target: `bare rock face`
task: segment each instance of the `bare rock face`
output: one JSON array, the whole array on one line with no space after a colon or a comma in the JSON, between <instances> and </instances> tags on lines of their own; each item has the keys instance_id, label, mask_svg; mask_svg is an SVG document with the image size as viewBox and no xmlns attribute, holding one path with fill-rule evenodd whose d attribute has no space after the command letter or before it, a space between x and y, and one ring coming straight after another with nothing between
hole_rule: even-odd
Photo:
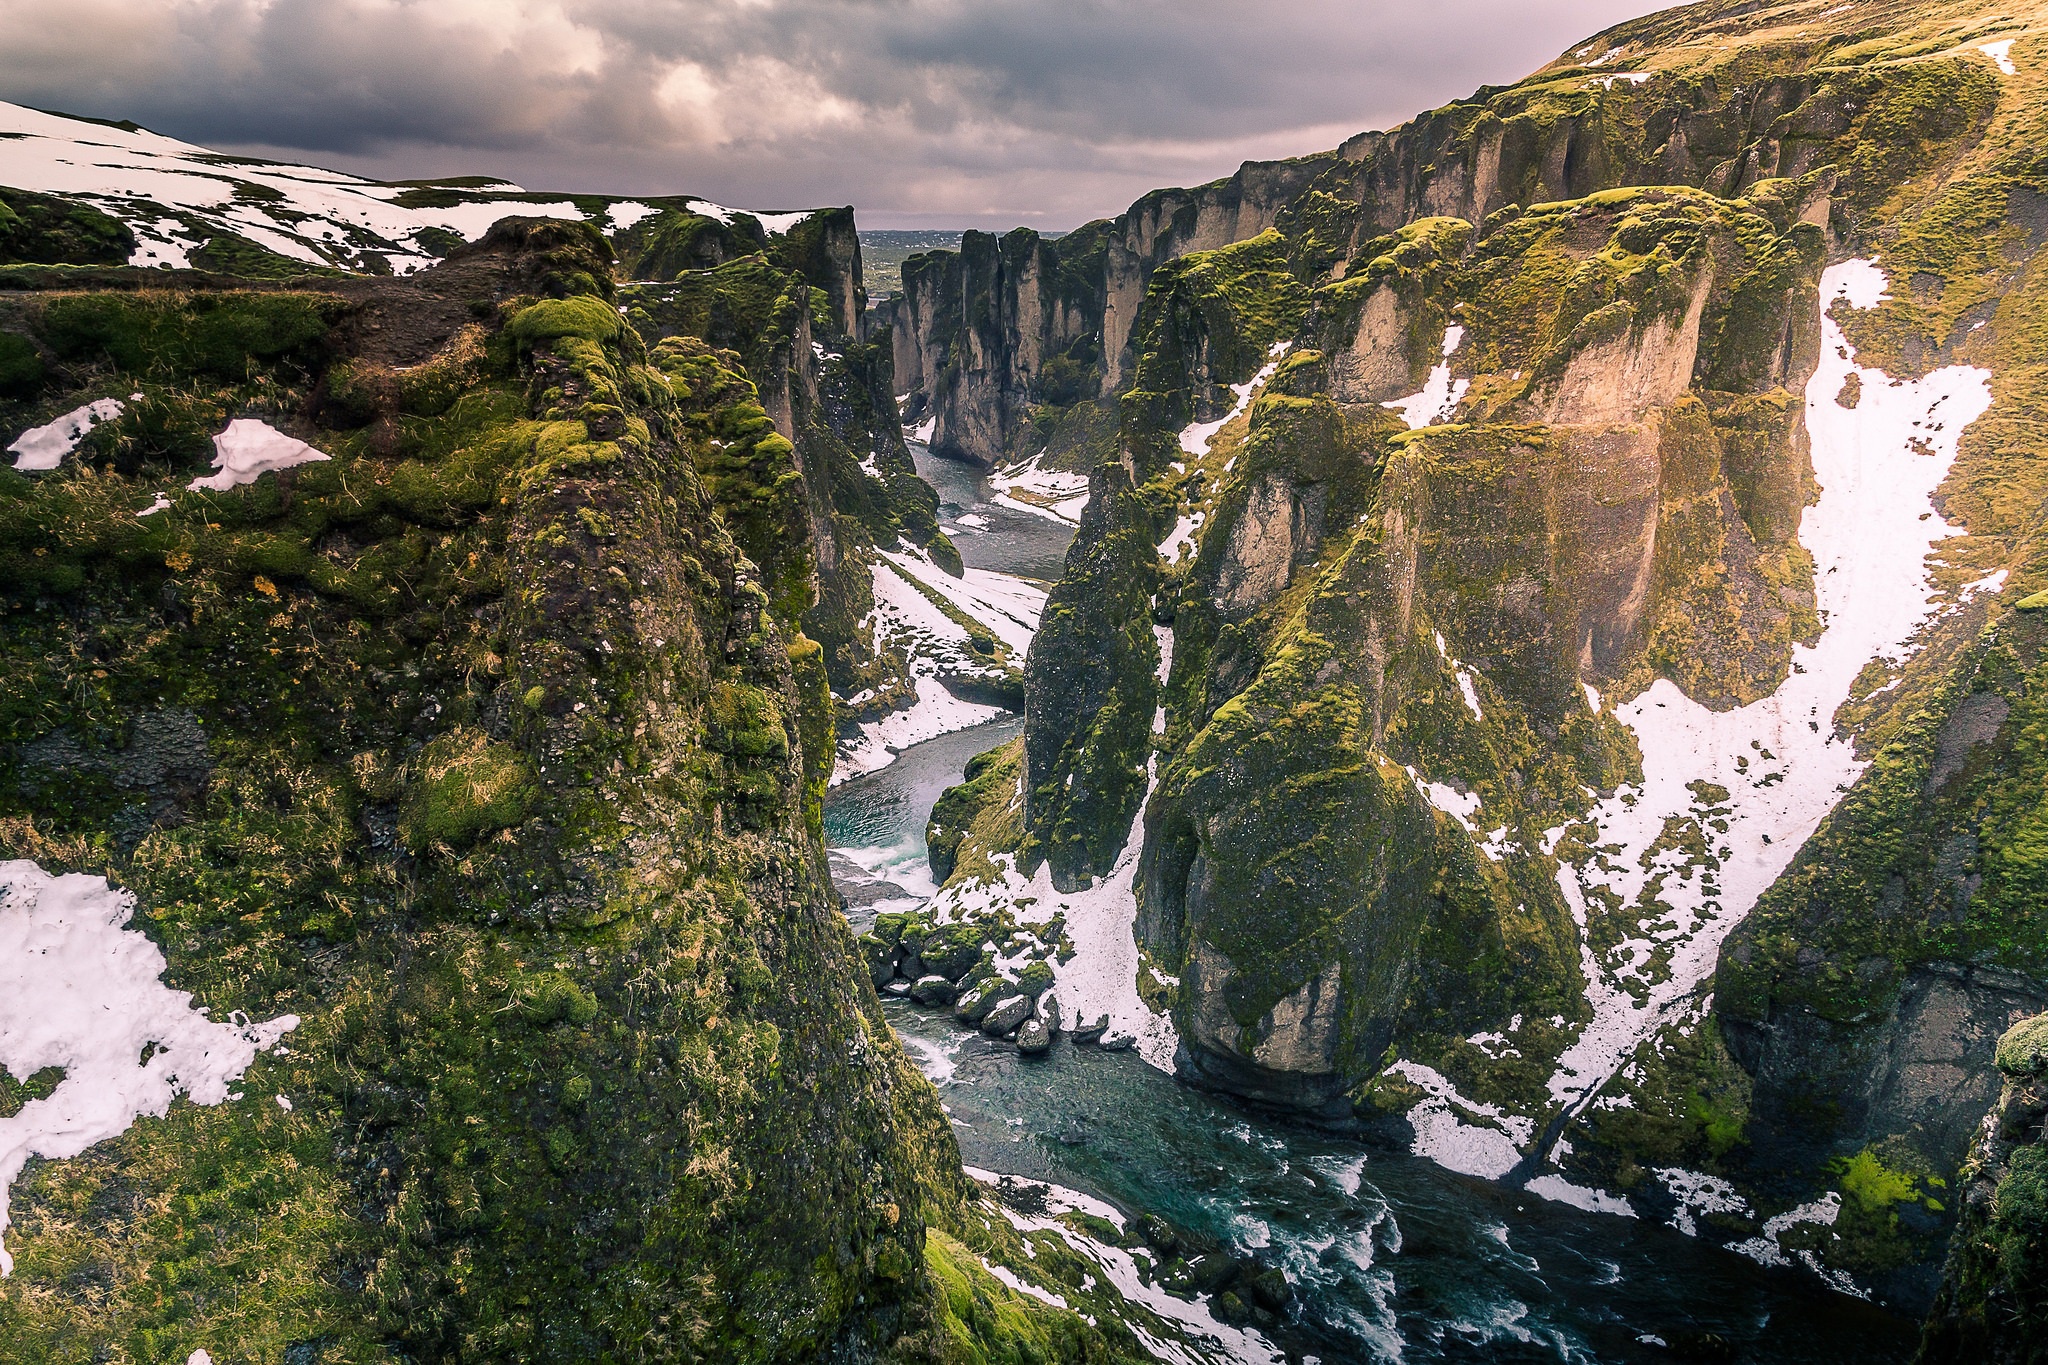
<instances>
[{"instance_id":1,"label":"bare rock face","mask_svg":"<svg viewBox=\"0 0 2048 1365\"><path fill-rule=\"evenodd\" d=\"M1297 558L1320 541L1322 500L1319 489L1299 490L1281 475L1262 474L1250 493L1245 509L1233 527L1217 581L1217 598L1226 614L1244 616L1278 595L1290 583Z\"/></svg>"},{"instance_id":2,"label":"bare rock face","mask_svg":"<svg viewBox=\"0 0 2048 1365\"><path fill-rule=\"evenodd\" d=\"M1698 353L1701 318L1712 282L1711 273L1702 269L1680 314L1642 318L1630 304L1611 304L1579 324L1589 338L1574 349L1560 376L1531 400L1536 419L1550 425L1611 426L1642 421L1651 411L1670 405L1690 389Z\"/></svg>"},{"instance_id":3,"label":"bare rock face","mask_svg":"<svg viewBox=\"0 0 2048 1365\"><path fill-rule=\"evenodd\" d=\"M2048 1015L2019 1021L2000 1040L1996 1055L2001 1086L1972 1143L1958 1196L1962 1211L1916 1361L1923 1365L1969 1360L1995 1365L2027 1365L2041 1358L2037 1326L2048 1317L2048 1265L2044 1265L2044 1248L2048 1248L2048 1061Z\"/></svg>"}]
</instances>

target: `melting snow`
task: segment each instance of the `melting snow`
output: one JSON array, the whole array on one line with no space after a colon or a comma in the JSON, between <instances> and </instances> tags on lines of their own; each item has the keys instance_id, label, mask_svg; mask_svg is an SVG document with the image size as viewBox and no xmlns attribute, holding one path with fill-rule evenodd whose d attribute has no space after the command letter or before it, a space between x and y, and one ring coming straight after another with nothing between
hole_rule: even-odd
<instances>
[{"instance_id":1,"label":"melting snow","mask_svg":"<svg viewBox=\"0 0 2048 1365\"><path fill-rule=\"evenodd\" d=\"M1082 473L1040 469L1046 451L1042 449L1028 461L1009 470L993 474L990 479L991 486L997 490L996 503L1070 525L1077 524L1088 500L1088 476ZM1053 500L1050 505L1008 496L1013 492L1025 492L1037 498Z\"/></svg>"},{"instance_id":2,"label":"melting snow","mask_svg":"<svg viewBox=\"0 0 2048 1365\"><path fill-rule=\"evenodd\" d=\"M1680 1205L1670 1224L1687 1236L1697 1236L1696 1214L1713 1213L1749 1214L1748 1203L1730 1183L1717 1177L1680 1168L1657 1168L1655 1172Z\"/></svg>"},{"instance_id":3,"label":"melting snow","mask_svg":"<svg viewBox=\"0 0 2048 1365\"><path fill-rule=\"evenodd\" d=\"M262 475L310 463L327 461L332 457L257 420L239 418L230 422L224 432L213 438L217 452L214 462L216 474L194 478L187 489L223 492L237 486L252 483Z\"/></svg>"},{"instance_id":4,"label":"melting snow","mask_svg":"<svg viewBox=\"0 0 2048 1365\"><path fill-rule=\"evenodd\" d=\"M1280 341L1269 347L1269 360L1248 382L1229 386L1236 397L1233 406L1223 417L1214 421L1192 423L1179 434L1180 448L1190 456L1199 458L1207 454L1212 440L1222 427L1248 408L1254 396L1276 372L1280 360L1291 347L1292 342Z\"/></svg>"},{"instance_id":5,"label":"melting snow","mask_svg":"<svg viewBox=\"0 0 2048 1365\"><path fill-rule=\"evenodd\" d=\"M1978 50L1992 59L2003 74L2010 75L2016 74L2016 67L2010 56L2013 39L2003 39L1979 45Z\"/></svg>"},{"instance_id":6,"label":"melting snow","mask_svg":"<svg viewBox=\"0 0 2048 1365\"><path fill-rule=\"evenodd\" d=\"M1469 387L1469 379L1451 379L1449 358L1462 344L1464 328L1454 325L1447 328L1442 345L1443 360L1431 370L1423 389L1405 398L1384 402L1382 406L1399 410L1411 431L1445 422L1453 416Z\"/></svg>"},{"instance_id":7,"label":"melting snow","mask_svg":"<svg viewBox=\"0 0 2048 1365\"><path fill-rule=\"evenodd\" d=\"M1159 556L1169 563L1176 563L1186 554L1196 549L1196 538L1198 530L1206 519L1206 512L1197 510L1190 515L1181 516L1172 530L1158 548Z\"/></svg>"},{"instance_id":8,"label":"melting snow","mask_svg":"<svg viewBox=\"0 0 2048 1365\"><path fill-rule=\"evenodd\" d=\"M1428 1097L1408 1112L1407 1118L1417 1132L1413 1150L1452 1170L1488 1179L1502 1178L1521 1161L1521 1148L1533 1138L1534 1124L1525 1117L1508 1114L1495 1106L1464 1098L1450 1080L1427 1065L1401 1060L1386 1069L1427 1091Z\"/></svg>"},{"instance_id":9,"label":"melting snow","mask_svg":"<svg viewBox=\"0 0 2048 1365\"><path fill-rule=\"evenodd\" d=\"M938 568L918 551L883 552L873 571L874 611L863 624L873 631L878 645L890 641L907 651L917 699L913 705L861 725L857 737L842 744L831 784L886 767L907 746L1008 715L1001 707L960 699L938 679L942 659L960 671L981 661L970 647L967 631L924 595L918 585L924 585L991 632L1021 661L1035 630L1047 594L1037 583L1010 575L968 567L958 580Z\"/></svg>"},{"instance_id":10,"label":"melting snow","mask_svg":"<svg viewBox=\"0 0 2048 1365\"><path fill-rule=\"evenodd\" d=\"M1961 432L1990 406L1989 373L1976 367L1950 366L1908 382L1856 365L1839 326L1825 318L1820 365L1807 387L1807 417L1821 497L1804 512L1799 540L1814 556L1823 633L1813 647L1794 646L1792 672L1771 697L1719 714L1695 703L1665 679L1613 712L1634 732L1643 753L1644 781L1598 803L1590 845L1603 850L1583 865L1559 867L1559 884L1585 939L1580 952L1594 1018L1562 1057L1548 1086L1556 1101L1577 1106L1599 1090L1634 1049L1683 1008L1712 971L1724 936L1742 919L1865 767L1832 719L1862 667L1874 657L1897 660L1929 616L1933 588L1923 559L1934 543L1957 532L1938 515L1930 498L1950 467ZM1823 276L1822 297L1862 309L1884 298L1886 277L1868 260L1832 266ZM1618 948L1596 956L1586 930L1610 897L1636 932ZM1711 856L1699 867L1659 841L1670 819L1706 836ZM1851 411L1832 401L1851 372L1861 374L1864 399ZM1726 789L1725 800L1689 785L1704 782Z\"/></svg>"},{"instance_id":11,"label":"melting snow","mask_svg":"<svg viewBox=\"0 0 2048 1365\"><path fill-rule=\"evenodd\" d=\"M984 1184L1022 1186L1038 1195L1055 1218L1023 1214L995 1199L996 1207L1020 1233L1052 1233L1099 1269L1102 1278L1129 1300L1185 1334L1186 1341L1160 1336L1137 1319L1127 1323L1153 1358L1181 1365L1202 1365L1219 1357L1196 1345L1219 1348L1221 1359L1248 1365L1281 1365L1287 1357L1256 1331L1230 1326L1215 1317L1207 1301L1187 1301L1171 1295L1151 1277L1143 1274L1128 1250L1095 1239L1057 1220L1056 1214L1078 1210L1105 1219L1121 1230L1126 1222L1118 1211L1101 1201L1055 1184L968 1167L965 1174Z\"/></svg>"},{"instance_id":12,"label":"melting snow","mask_svg":"<svg viewBox=\"0 0 2048 1365\"><path fill-rule=\"evenodd\" d=\"M1581 1187L1557 1174L1545 1174L1529 1181L1526 1186L1529 1191L1554 1202L1565 1203L1589 1212L1608 1214L1635 1219L1636 1213L1626 1200L1602 1191Z\"/></svg>"},{"instance_id":13,"label":"melting snow","mask_svg":"<svg viewBox=\"0 0 2048 1365\"><path fill-rule=\"evenodd\" d=\"M27 430L7 448L17 456L13 467L19 471L47 471L57 469L62 461L97 424L118 418L125 408L119 400L108 398L97 400L58 417L48 424Z\"/></svg>"},{"instance_id":14,"label":"melting snow","mask_svg":"<svg viewBox=\"0 0 2048 1365\"><path fill-rule=\"evenodd\" d=\"M396 273L407 273L438 260L439 253L420 241L420 232L435 228L473 239L508 214L582 220L585 214L571 201L536 203L493 196L524 193L514 184L453 191L465 201L443 208L406 208L392 202L408 189L318 168L221 157L205 148L144 130L125 130L0 102L0 143L0 180L23 189L77 198L126 222L138 239L130 264L186 266L190 252L220 233L231 232L279 254L309 265L359 265L364 254L382 255ZM246 185L280 198L251 196Z\"/></svg>"},{"instance_id":15,"label":"melting snow","mask_svg":"<svg viewBox=\"0 0 2048 1365\"><path fill-rule=\"evenodd\" d=\"M220 1105L260 1051L269 1049L300 1021L291 1014L258 1025L238 1016L219 1024L191 1005L191 993L170 989L160 978L168 966L160 949L141 932L125 928L133 909L133 895L110 888L104 878L77 874L51 876L31 861L0 861L0 1065L20 1081L53 1066L65 1075L49 1096L29 1101L12 1117L0 1119L0 1235L8 1227L7 1190L30 1156L65 1160L123 1132L140 1116L162 1117L180 1093L202 1105ZM0 1244L0 1275L11 1273L12 1259Z\"/></svg>"}]
</instances>

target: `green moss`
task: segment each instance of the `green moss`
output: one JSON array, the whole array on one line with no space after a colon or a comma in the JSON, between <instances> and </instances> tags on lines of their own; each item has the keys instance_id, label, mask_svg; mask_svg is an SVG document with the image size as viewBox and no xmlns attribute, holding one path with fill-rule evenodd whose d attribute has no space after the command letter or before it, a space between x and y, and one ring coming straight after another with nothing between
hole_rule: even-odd
<instances>
[{"instance_id":1,"label":"green moss","mask_svg":"<svg viewBox=\"0 0 2048 1365\"><path fill-rule=\"evenodd\" d=\"M27 338L11 332L0 332L0 398L32 398L43 383L45 368L39 352Z\"/></svg>"},{"instance_id":2,"label":"green moss","mask_svg":"<svg viewBox=\"0 0 2048 1365\"><path fill-rule=\"evenodd\" d=\"M1997 1045L1996 1060L1999 1069L2008 1076L2018 1078L2037 1075L2048 1068L2048 1013L2016 1023L2001 1036Z\"/></svg>"},{"instance_id":3,"label":"green moss","mask_svg":"<svg viewBox=\"0 0 2048 1365\"><path fill-rule=\"evenodd\" d=\"M536 302L516 312L505 325L504 334L521 349L530 348L541 342L562 338L574 338L594 343L614 340L627 330L617 310L598 297L577 296L564 299L547 299Z\"/></svg>"},{"instance_id":4,"label":"green moss","mask_svg":"<svg viewBox=\"0 0 2048 1365\"><path fill-rule=\"evenodd\" d=\"M60 359L85 362L105 360L124 373L143 378L198 376L226 383L243 383L257 376L302 373L318 364L331 327L349 310L345 301L332 295L280 292L243 294L177 293L111 294L86 292L49 298L32 324L40 337Z\"/></svg>"},{"instance_id":5,"label":"green moss","mask_svg":"<svg viewBox=\"0 0 2048 1365\"><path fill-rule=\"evenodd\" d=\"M124 265L135 249L135 236L120 220L89 205L62 198L0 186L0 265L24 263L86 265Z\"/></svg>"},{"instance_id":6,"label":"green moss","mask_svg":"<svg viewBox=\"0 0 2048 1365\"><path fill-rule=\"evenodd\" d=\"M925 830L929 862L934 880L946 885L959 870L971 878L987 878L994 870L988 860L994 852L1014 852L1021 828L1016 818L1016 798L1022 766L1023 744L1021 737L972 757L965 766L962 782L946 789L934 804Z\"/></svg>"},{"instance_id":7,"label":"green moss","mask_svg":"<svg viewBox=\"0 0 2048 1365\"><path fill-rule=\"evenodd\" d=\"M420 754L401 814L400 829L410 847L421 852L437 847L461 847L486 834L513 827L523 821L535 797L534 775L523 753L509 745L491 740L482 730L459 729L434 739Z\"/></svg>"}]
</instances>

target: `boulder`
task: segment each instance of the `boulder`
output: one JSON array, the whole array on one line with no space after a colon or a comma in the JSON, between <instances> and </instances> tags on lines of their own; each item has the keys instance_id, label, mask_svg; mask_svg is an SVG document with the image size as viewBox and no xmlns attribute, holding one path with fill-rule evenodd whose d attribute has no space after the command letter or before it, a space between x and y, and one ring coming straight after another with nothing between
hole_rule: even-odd
<instances>
[{"instance_id":1,"label":"boulder","mask_svg":"<svg viewBox=\"0 0 2048 1365\"><path fill-rule=\"evenodd\" d=\"M981 958L984 933L981 928L971 925L952 925L934 931L924 939L919 953L926 972L939 975L957 983Z\"/></svg>"},{"instance_id":2,"label":"boulder","mask_svg":"<svg viewBox=\"0 0 2048 1365\"><path fill-rule=\"evenodd\" d=\"M961 992L955 1001L955 1014L959 1021L970 1025L979 1026L991 1011L1004 988L1003 982L983 982Z\"/></svg>"},{"instance_id":3,"label":"boulder","mask_svg":"<svg viewBox=\"0 0 2048 1365\"><path fill-rule=\"evenodd\" d=\"M1048 992L1040 998L1034 1010L1034 1018L1043 1023L1049 1036L1058 1034L1061 1029L1061 1010L1058 998L1055 994Z\"/></svg>"},{"instance_id":4,"label":"boulder","mask_svg":"<svg viewBox=\"0 0 2048 1365\"><path fill-rule=\"evenodd\" d=\"M1226 1253L1219 1251L1198 1256L1188 1263L1191 1283L1200 1293L1213 1296L1229 1286L1237 1279L1240 1268L1236 1260Z\"/></svg>"},{"instance_id":5,"label":"boulder","mask_svg":"<svg viewBox=\"0 0 2048 1365\"><path fill-rule=\"evenodd\" d=\"M1159 1254L1162 1259L1171 1261L1179 1252L1181 1239L1175 1229L1167 1220L1154 1214L1145 1214L1138 1219L1134 1229L1143 1242Z\"/></svg>"},{"instance_id":6,"label":"boulder","mask_svg":"<svg viewBox=\"0 0 2048 1365\"><path fill-rule=\"evenodd\" d=\"M1016 1043L1020 1051L1026 1054L1037 1054L1045 1052L1049 1047L1053 1036L1043 1020L1035 1018L1025 1019L1017 1030Z\"/></svg>"},{"instance_id":7,"label":"boulder","mask_svg":"<svg viewBox=\"0 0 2048 1365\"><path fill-rule=\"evenodd\" d=\"M874 934L863 934L857 942L868 967L873 984L878 991L886 986L896 973L898 951L895 945Z\"/></svg>"},{"instance_id":8,"label":"boulder","mask_svg":"<svg viewBox=\"0 0 2048 1365\"><path fill-rule=\"evenodd\" d=\"M908 997L912 988L912 982L898 978L888 982L883 988L884 992L895 997Z\"/></svg>"},{"instance_id":9,"label":"boulder","mask_svg":"<svg viewBox=\"0 0 2048 1365\"><path fill-rule=\"evenodd\" d=\"M984 1033L993 1037L1005 1036L1024 1022L1031 1011L1031 1001L1023 995L1009 994L996 1002L982 1020L981 1027Z\"/></svg>"},{"instance_id":10,"label":"boulder","mask_svg":"<svg viewBox=\"0 0 2048 1365\"><path fill-rule=\"evenodd\" d=\"M1247 1275L1244 1280L1244 1285L1253 1301L1259 1306L1275 1313L1283 1312L1293 1297L1293 1290L1283 1271L1276 1267L1269 1267Z\"/></svg>"},{"instance_id":11,"label":"boulder","mask_svg":"<svg viewBox=\"0 0 2048 1365\"><path fill-rule=\"evenodd\" d=\"M928 974L919 978L911 987L911 998L920 1004L931 1006L948 1006L954 1004L957 994L955 986L941 974Z\"/></svg>"},{"instance_id":12,"label":"boulder","mask_svg":"<svg viewBox=\"0 0 2048 1365\"><path fill-rule=\"evenodd\" d=\"M1099 1045L1103 1051L1119 1051L1131 1049L1136 1043L1135 1035L1119 1030L1106 1033L1102 1036Z\"/></svg>"},{"instance_id":13,"label":"boulder","mask_svg":"<svg viewBox=\"0 0 2048 1365\"><path fill-rule=\"evenodd\" d=\"M1099 1042L1108 1031L1109 1017L1106 1013L1099 1016L1093 1021L1076 1020L1075 1025L1070 1032L1071 1039L1076 1045Z\"/></svg>"},{"instance_id":14,"label":"boulder","mask_svg":"<svg viewBox=\"0 0 2048 1365\"><path fill-rule=\"evenodd\" d=\"M1016 984L1019 990L1034 1000L1052 987L1055 979L1051 968L1041 961L1034 961L1025 967L1020 973Z\"/></svg>"}]
</instances>

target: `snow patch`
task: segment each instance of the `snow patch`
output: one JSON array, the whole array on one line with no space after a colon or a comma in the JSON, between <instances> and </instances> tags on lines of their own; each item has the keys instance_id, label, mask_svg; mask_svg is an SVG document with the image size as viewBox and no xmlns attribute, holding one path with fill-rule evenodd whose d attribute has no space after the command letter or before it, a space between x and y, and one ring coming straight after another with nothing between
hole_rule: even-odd
<instances>
[{"instance_id":1,"label":"snow patch","mask_svg":"<svg viewBox=\"0 0 2048 1365\"><path fill-rule=\"evenodd\" d=\"M1564 1203L1585 1211L1629 1218L1638 1217L1626 1200L1602 1191L1579 1186L1559 1175L1545 1174L1529 1181L1526 1186L1529 1191L1554 1202Z\"/></svg>"},{"instance_id":2,"label":"snow patch","mask_svg":"<svg viewBox=\"0 0 2048 1365\"><path fill-rule=\"evenodd\" d=\"M49 423L26 431L6 449L17 455L14 466L17 471L36 472L55 470L96 425L119 418L125 407L119 400L107 398L94 401L60 416Z\"/></svg>"},{"instance_id":3,"label":"snow patch","mask_svg":"<svg viewBox=\"0 0 2048 1365\"><path fill-rule=\"evenodd\" d=\"M1676 1167L1655 1169L1655 1173L1680 1205L1670 1224L1687 1236L1697 1236L1696 1214L1725 1213L1745 1216L1750 1212L1747 1202L1728 1181L1709 1175Z\"/></svg>"},{"instance_id":4,"label":"snow patch","mask_svg":"<svg viewBox=\"0 0 2048 1365\"><path fill-rule=\"evenodd\" d=\"M615 233L624 232L636 223L658 214L659 210L638 201L623 201L610 206L608 214L609 231Z\"/></svg>"},{"instance_id":5,"label":"snow patch","mask_svg":"<svg viewBox=\"0 0 2048 1365\"><path fill-rule=\"evenodd\" d=\"M1807 417L1820 499L1804 511L1799 540L1813 554L1823 634L1813 646L1794 646L1791 674L1773 695L1743 708L1713 713L1662 679L1613 713L1634 732L1643 755L1644 781L1600 802L1592 813L1591 858L1558 868L1559 886L1582 932L1582 968L1594 1017L1561 1057L1548 1086L1557 1102L1576 1107L1595 1095L1631 1053L1694 999L1714 968L1720 945L1866 766L1832 719L1862 667L1874 657L1898 661L1929 616L1934 590L1923 559L1934 543L1954 533L1930 500L1955 456L1959 435L1991 404L1988 371L1952 365L1908 382L1856 364L1838 324L1824 316L1821 361L1807 388ZM1822 298L1868 308L1885 297L1887 278L1871 261L1850 261L1823 274ZM1631 927L1618 947L1594 954L1588 916L1616 903ZM1663 835L1669 820L1700 834L1708 853L1697 861ZM1832 401L1851 372L1862 375L1864 398L1853 411Z\"/></svg>"},{"instance_id":6,"label":"snow patch","mask_svg":"<svg viewBox=\"0 0 2048 1365\"><path fill-rule=\"evenodd\" d=\"M99 877L77 874L52 876L31 861L0 861L0 1066L21 1081L49 1067L63 1068L64 1077L52 1092L0 1121L0 1236L8 1226L7 1191L29 1158L69 1159L125 1131L140 1116L162 1117L179 1094L201 1105L220 1105L256 1057L300 1023L294 1014L256 1025L237 1013L227 1024L210 1021L188 992L172 990L160 980L168 965L160 949L140 931L127 929L135 899ZM12 1259L0 1242L0 1276L11 1273Z\"/></svg>"},{"instance_id":7,"label":"snow patch","mask_svg":"<svg viewBox=\"0 0 2048 1365\"><path fill-rule=\"evenodd\" d=\"M1108 1219L1121 1230L1126 1220L1111 1207L1078 1192L1038 1180L996 1174L970 1167L965 1173L985 1185L1026 1187L1044 1202L1052 1217L1021 1213L996 1198L991 1202L1019 1233L1050 1233L1062 1239L1072 1251L1095 1265L1104 1281L1159 1322L1150 1325L1135 1315L1126 1322L1151 1357L1178 1365L1207 1365L1215 1361L1237 1362L1241 1365L1282 1365L1287 1357L1255 1330L1230 1326L1215 1317L1206 1300L1187 1301L1171 1295L1152 1276L1142 1273L1129 1250L1100 1241L1057 1220L1058 1213L1077 1210ZM1170 1326L1176 1335L1162 1335L1150 1326Z\"/></svg>"},{"instance_id":8,"label":"snow patch","mask_svg":"<svg viewBox=\"0 0 2048 1365\"><path fill-rule=\"evenodd\" d=\"M793 212L772 213L748 211L760 224L767 235L783 235L799 223L814 215L818 210L806 210Z\"/></svg>"},{"instance_id":9,"label":"snow patch","mask_svg":"<svg viewBox=\"0 0 2048 1365\"><path fill-rule=\"evenodd\" d=\"M1416 1133L1413 1151L1451 1170L1488 1179L1500 1179L1521 1161L1521 1148L1531 1140L1535 1129L1531 1119L1506 1113L1498 1107L1464 1098L1450 1080L1427 1065L1401 1060L1386 1069L1427 1091L1427 1097L1406 1114Z\"/></svg>"},{"instance_id":10,"label":"snow patch","mask_svg":"<svg viewBox=\"0 0 2048 1365\"><path fill-rule=\"evenodd\" d=\"M215 475L197 477L187 486L190 491L209 490L223 493L237 486L253 483L262 475L310 463L329 461L331 457L302 441L292 438L259 420L235 419L213 440L216 448Z\"/></svg>"},{"instance_id":11,"label":"snow patch","mask_svg":"<svg viewBox=\"0 0 2048 1365\"><path fill-rule=\"evenodd\" d=\"M1447 328L1442 345L1443 360L1431 370L1423 389L1404 398L1384 402L1382 406L1400 411L1409 429L1415 430L1449 421L1468 390L1471 381L1464 379L1452 380L1449 359L1462 343L1464 327L1454 325Z\"/></svg>"},{"instance_id":12,"label":"snow patch","mask_svg":"<svg viewBox=\"0 0 2048 1365\"><path fill-rule=\"evenodd\" d=\"M1179 436L1180 448L1189 456L1199 458L1207 454L1212 440L1222 427L1246 410L1256 394L1272 377L1292 342L1276 342L1269 350L1269 360L1248 382L1230 386L1236 400L1223 417L1210 422L1195 422L1183 429Z\"/></svg>"},{"instance_id":13,"label":"snow patch","mask_svg":"<svg viewBox=\"0 0 2048 1365\"><path fill-rule=\"evenodd\" d=\"M1978 45L1978 50L1993 60L2002 74L2013 75L2017 73L2017 69L2010 56L2013 39L2003 39Z\"/></svg>"}]
</instances>

